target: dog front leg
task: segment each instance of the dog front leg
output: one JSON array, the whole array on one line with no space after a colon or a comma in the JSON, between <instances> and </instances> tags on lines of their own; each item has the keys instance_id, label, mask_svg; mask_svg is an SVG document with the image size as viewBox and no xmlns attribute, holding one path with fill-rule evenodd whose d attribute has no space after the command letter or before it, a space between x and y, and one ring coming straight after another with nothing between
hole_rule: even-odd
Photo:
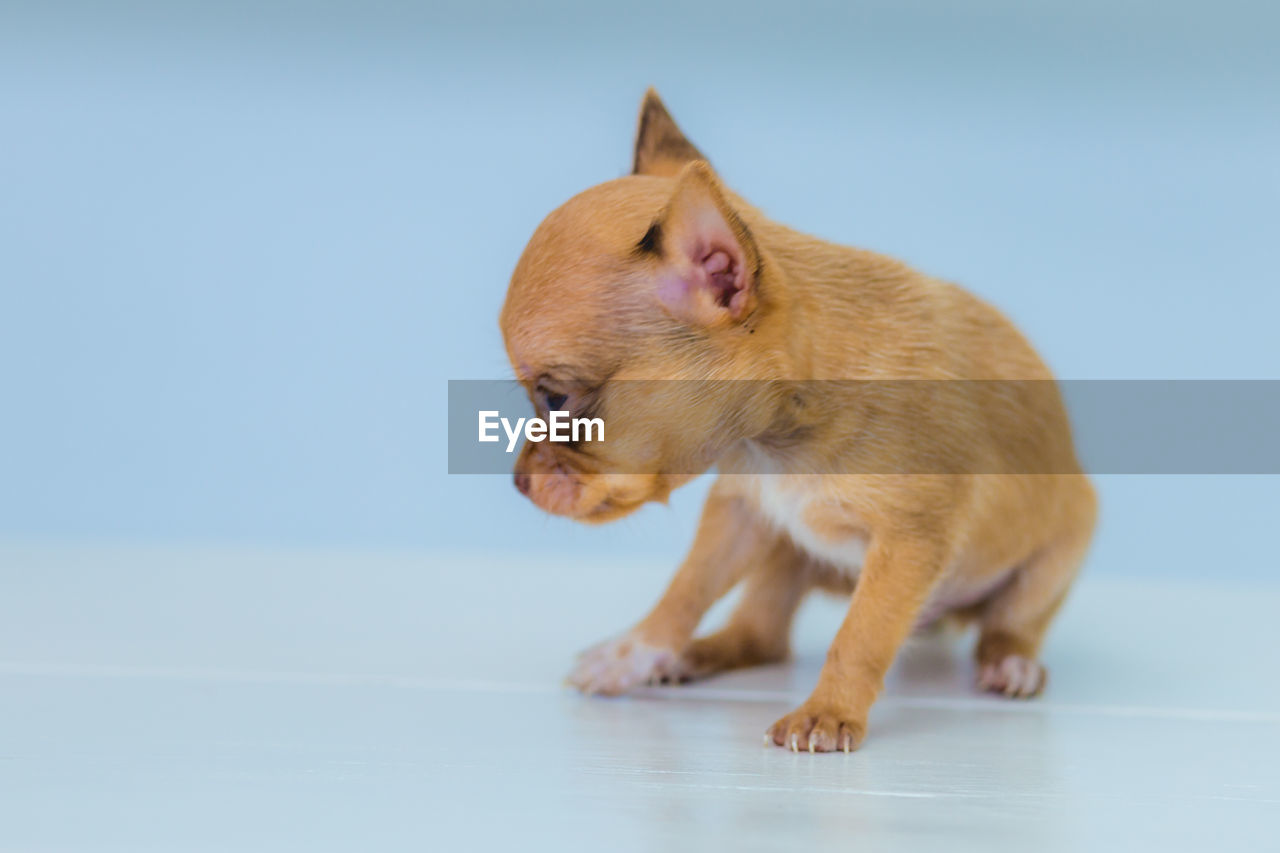
<instances>
[{"instance_id":1,"label":"dog front leg","mask_svg":"<svg viewBox=\"0 0 1280 853\"><path fill-rule=\"evenodd\" d=\"M799 708L775 722L766 734L766 740L796 751L822 752L854 750L864 737L868 712L883 685L884 676L912 628L946 561L946 551L940 544L921 541L878 541L874 537L857 584L849 610L829 651L815 690Z\"/></svg>"},{"instance_id":2,"label":"dog front leg","mask_svg":"<svg viewBox=\"0 0 1280 853\"><path fill-rule=\"evenodd\" d=\"M745 575L755 561L770 552L779 535L752 511L744 499L717 483L706 502L693 546L658 603L635 627L582 653L567 681L587 694L617 695L637 686L661 679L675 669L680 653L689 642L706 611Z\"/></svg>"}]
</instances>

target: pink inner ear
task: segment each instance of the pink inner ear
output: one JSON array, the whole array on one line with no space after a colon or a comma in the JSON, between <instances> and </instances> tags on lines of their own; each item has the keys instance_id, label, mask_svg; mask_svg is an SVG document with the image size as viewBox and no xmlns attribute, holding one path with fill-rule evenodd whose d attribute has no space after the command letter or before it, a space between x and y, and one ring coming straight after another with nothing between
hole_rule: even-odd
<instances>
[{"instance_id":1,"label":"pink inner ear","mask_svg":"<svg viewBox=\"0 0 1280 853\"><path fill-rule=\"evenodd\" d=\"M715 302L721 307L728 308L741 287L739 270L732 257L724 250L714 249L701 260L703 268L707 275Z\"/></svg>"}]
</instances>

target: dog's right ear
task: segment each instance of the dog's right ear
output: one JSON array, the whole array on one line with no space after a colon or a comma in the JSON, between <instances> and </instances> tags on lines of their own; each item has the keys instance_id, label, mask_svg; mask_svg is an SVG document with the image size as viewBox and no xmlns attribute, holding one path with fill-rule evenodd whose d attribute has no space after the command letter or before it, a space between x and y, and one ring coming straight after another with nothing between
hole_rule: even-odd
<instances>
[{"instance_id":1,"label":"dog's right ear","mask_svg":"<svg viewBox=\"0 0 1280 853\"><path fill-rule=\"evenodd\" d=\"M646 91L640 110L633 160L632 174L675 177L688 162L706 159L680 130L653 88Z\"/></svg>"}]
</instances>

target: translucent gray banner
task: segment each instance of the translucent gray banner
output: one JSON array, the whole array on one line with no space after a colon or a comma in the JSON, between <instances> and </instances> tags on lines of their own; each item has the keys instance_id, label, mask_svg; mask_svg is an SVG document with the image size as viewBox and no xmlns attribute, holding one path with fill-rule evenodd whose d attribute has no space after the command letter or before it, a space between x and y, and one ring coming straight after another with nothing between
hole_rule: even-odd
<instances>
[{"instance_id":1,"label":"translucent gray banner","mask_svg":"<svg viewBox=\"0 0 1280 853\"><path fill-rule=\"evenodd\" d=\"M900 452L880 453L872 463L860 453L837 454L823 474L1071 474L1067 463L1011 454L1019 463L966 451L976 418L1003 425L1020 424L1021 437L1034 441L1037 425L1023 416L1029 410L1052 410L1060 396L1068 411L1079 461L1085 472L1102 474L1280 474L1280 380L1108 380L1026 381L840 380L789 382L658 380L614 380L583 393L584 404L568 394L559 426L567 450L595 460L595 470L609 471L611 436L625 435L642 408L646 430L687 429L680 406L725 396L782 401L802 407L809 401L843 401L839 421L855 425L840 440L852 449L865 440L900 448ZM549 419L544 400L536 410L523 387L511 380L450 380L448 387L448 469L451 474L508 474L527 438L528 418ZM570 441L570 420L581 416L603 422L603 440ZM706 431L707 446L715 446L738 419L729 411L721 413L727 426ZM676 462L673 469L645 473L700 473L696 465ZM488 441L480 441L483 412L488 424ZM782 439L802 443L807 437L794 431ZM963 428L947 420L955 412L964 422ZM663 414L655 427L654 412Z\"/></svg>"}]
</instances>

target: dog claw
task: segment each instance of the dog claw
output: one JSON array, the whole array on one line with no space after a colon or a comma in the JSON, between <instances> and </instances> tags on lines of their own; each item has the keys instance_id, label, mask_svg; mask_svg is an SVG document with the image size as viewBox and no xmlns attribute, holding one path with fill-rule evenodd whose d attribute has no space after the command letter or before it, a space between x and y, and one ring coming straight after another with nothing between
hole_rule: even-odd
<instances>
[{"instance_id":1,"label":"dog claw","mask_svg":"<svg viewBox=\"0 0 1280 853\"><path fill-rule=\"evenodd\" d=\"M852 753L856 750L865 729L855 718L838 716L830 713L813 713L798 710L777 721L768 731L765 738L766 745L771 741L795 752L807 752L811 754L838 752Z\"/></svg>"}]
</instances>

